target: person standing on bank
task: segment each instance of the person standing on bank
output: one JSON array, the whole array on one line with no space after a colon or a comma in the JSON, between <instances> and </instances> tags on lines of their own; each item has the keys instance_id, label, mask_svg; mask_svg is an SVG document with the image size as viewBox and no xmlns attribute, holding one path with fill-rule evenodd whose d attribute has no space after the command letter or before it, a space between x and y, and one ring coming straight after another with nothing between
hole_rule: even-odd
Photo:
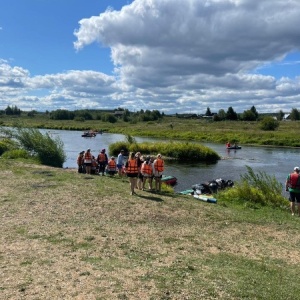
<instances>
[{"instance_id":1,"label":"person standing on bank","mask_svg":"<svg viewBox=\"0 0 300 300\"><path fill-rule=\"evenodd\" d=\"M125 170L126 174L129 179L130 187L130 194L132 195L137 194L133 191L136 186L138 174L138 163L136 158L134 152L131 152L129 156L128 160L125 165Z\"/></svg>"},{"instance_id":2,"label":"person standing on bank","mask_svg":"<svg viewBox=\"0 0 300 300\"><path fill-rule=\"evenodd\" d=\"M122 174L124 163L124 150L122 149L118 155L117 160L116 164L117 163L118 174L120 177L124 174Z\"/></svg>"},{"instance_id":3,"label":"person standing on bank","mask_svg":"<svg viewBox=\"0 0 300 300\"><path fill-rule=\"evenodd\" d=\"M286 182L286 191L289 191L290 196L289 194L290 207L292 215L296 214L295 213L295 203L297 204L298 212L299 217L300 215L300 169L299 167L295 167L294 170L294 172L288 175Z\"/></svg>"},{"instance_id":4,"label":"person standing on bank","mask_svg":"<svg viewBox=\"0 0 300 300\"><path fill-rule=\"evenodd\" d=\"M154 168L154 169L155 187L156 191L161 191L161 180L164 169L164 162L162 158L161 154L158 154L156 159L155 159L153 164Z\"/></svg>"},{"instance_id":5,"label":"person standing on bank","mask_svg":"<svg viewBox=\"0 0 300 300\"><path fill-rule=\"evenodd\" d=\"M87 150L84 154L84 162L86 173L90 175L91 173L92 157L91 151L92 150L88 149Z\"/></svg>"},{"instance_id":6,"label":"person standing on bank","mask_svg":"<svg viewBox=\"0 0 300 300\"><path fill-rule=\"evenodd\" d=\"M81 151L78 156L77 159L78 173L84 173L84 151Z\"/></svg>"},{"instance_id":7,"label":"person standing on bank","mask_svg":"<svg viewBox=\"0 0 300 300\"><path fill-rule=\"evenodd\" d=\"M104 175L105 170L107 163L108 165L108 158L106 153L104 152L107 150L103 149L102 149L100 153L98 155L97 160L99 167L99 176L101 173L103 177Z\"/></svg>"}]
</instances>

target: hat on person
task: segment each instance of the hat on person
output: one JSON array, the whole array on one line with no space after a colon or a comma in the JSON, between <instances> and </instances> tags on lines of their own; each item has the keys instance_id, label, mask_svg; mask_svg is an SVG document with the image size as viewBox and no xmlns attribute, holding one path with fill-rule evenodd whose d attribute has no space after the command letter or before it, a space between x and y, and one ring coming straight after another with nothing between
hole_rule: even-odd
<instances>
[{"instance_id":1,"label":"hat on person","mask_svg":"<svg viewBox=\"0 0 300 300\"><path fill-rule=\"evenodd\" d=\"M299 167L294 167L294 171L299 171L300 169Z\"/></svg>"},{"instance_id":2,"label":"hat on person","mask_svg":"<svg viewBox=\"0 0 300 300\"><path fill-rule=\"evenodd\" d=\"M160 158L162 157L161 154L157 154L157 157Z\"/></svg>"},{"instance_id":3,"label":"hat on person","mask_svg":"<svg viewBox=\"0 0 300 300\"><path fill-rule=\"evenodd\" d=\"M101 153L104 153L105 151L105 149L103 149L102 148Z\"/></svg>"},{"instance_id":4,"label":"hat on person","mask_svg":"<svg viewBox=\"0 0 300 300\"><path fill-rule=\"evenodd\" d=\"M78 154L84 154L84 151L82 151Z\"/></svg>"},{"instance_id":5,"label":"hat on person","mask_svg":"<svg viewBox=\"0 0 300 300\"><path fill-rule=\"evenodd\" d=\"M113 156L111 156L111 159L115 159L115 157Z\"/></svg>"}]
</instances>

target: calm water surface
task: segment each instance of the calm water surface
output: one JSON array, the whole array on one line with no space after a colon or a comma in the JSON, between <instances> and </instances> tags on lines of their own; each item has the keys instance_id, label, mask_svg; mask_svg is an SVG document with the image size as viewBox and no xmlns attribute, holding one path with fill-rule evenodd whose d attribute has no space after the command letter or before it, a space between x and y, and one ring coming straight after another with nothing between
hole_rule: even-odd
<instances>
[{"instance_id":1,"label":"calm water surface","mask_svg":"<svg viewBox=\"0 0 300 300\"><path fill-rule=\"evenodd\" d=\"M229 179L235 181L239 180L241 174L247 173L246 166L250 166L255 172L263 171L270 175L274 175L280 182L284 183L287 175L293 170L294 166L300 166L300 149L280 148L273 148L242 146L241 150L234 150L226 151L225 145L210 143L202 143L217 152L223 158L215 164L211 165L197 163L181 164L167 162L166 167L165 174L177 177L178 183L175 187L176 191L188 189L194 184L203 182L218 178ZM54 138L56 134L62 139L67 157L64 167L73 168L77 167L76 162L77 156L80 151L90 148L93 155L98 155L99 151L104 148L108 151L109 145L115 142L124 140L126 136L119 134L111 134L105 133L94 138L81 138L82 132L76 131L52 130L47 130ZM136 138L137 142L148 141L152 141L155 139L143 138Z\"/></svg>"}]
</instances>

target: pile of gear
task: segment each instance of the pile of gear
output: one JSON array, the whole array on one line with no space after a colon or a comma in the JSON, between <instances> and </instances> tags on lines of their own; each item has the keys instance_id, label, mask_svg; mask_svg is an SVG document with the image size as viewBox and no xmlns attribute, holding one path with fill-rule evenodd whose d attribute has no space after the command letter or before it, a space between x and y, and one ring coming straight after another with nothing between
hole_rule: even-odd
<instances>
[{"instance_id":1,"label":"pile of gear","mask_svg":"<svg viewBox=\"0 0 300 300\"><path fill-rule=\"evenodd\" d=\"M221 178L217 178L219 179L212 180L208 182L193 185L192 188L193 189L195 194L208 194L217 193L219 189L220 190L234 186L234 182L231 180L225 180Z\"/></svg>"}]
</instances>

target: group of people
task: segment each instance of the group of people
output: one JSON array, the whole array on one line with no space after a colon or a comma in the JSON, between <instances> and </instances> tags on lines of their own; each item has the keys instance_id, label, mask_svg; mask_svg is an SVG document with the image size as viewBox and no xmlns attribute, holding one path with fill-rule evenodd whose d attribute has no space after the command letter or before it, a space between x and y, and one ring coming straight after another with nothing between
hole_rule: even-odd
<instances>
[{"instance_id":1,"label":"group of people","mask_svg":"<svg viewBox=\"0 0 300 300\"><path fill-rule=\"evenodd\" d=\"M95 174L103 175L106 173L110 174L108 175L113 175L118 172L117 167L116 161L114 156L111 156L109 160L105 149L102 149L97 156L98 157L93 156L90 149L85 150L87 151L81 151L77 157L78 173Z\"/></svg>"},{"instance_id":2,"label":"group of people","mask_svg":"<svg viewBox=\"0 0 300 300\"><path fill-rule=\"evenodd\" d=\"M164 169L164 161L161 154L157 154L156 158L148 156L143 157L140 152L135 153L131 152L125 165L125 173L129 179L130 187L130 191L131 195L135 195L135 189L145 190L145 185L148 180L148 189L153 191L153 178L155 182L155 190L160 193L161 189L161 180Z\"/></svg>"},{"instance_id":3,"label":"group of people","mask_svg":"<svg viewBox=\"0 0 300 300\"><path fill-rule=\"evenodd\" d=\"M105 149L102 149L96 157L91 154L91 150L87 149L86 151L81 151L77 157L78 173L95 174L103 175L106 173L113 176L117 173L120 177L125 175L129 178L130 188L130 194L132 195L136 194L135 189L145 190L146 183L148 182L148 189L153 191L153 179L155 183L155 190L159 192L161 189L161 180L164 169L164 161L161 154L157 154L157 157L146 156L142 156L140 152L131 152L129 155L127 161L124 155L124 150L121 150L116 160L114 156L111 156L109 160Z\"/></svg>"}]
</instances>

